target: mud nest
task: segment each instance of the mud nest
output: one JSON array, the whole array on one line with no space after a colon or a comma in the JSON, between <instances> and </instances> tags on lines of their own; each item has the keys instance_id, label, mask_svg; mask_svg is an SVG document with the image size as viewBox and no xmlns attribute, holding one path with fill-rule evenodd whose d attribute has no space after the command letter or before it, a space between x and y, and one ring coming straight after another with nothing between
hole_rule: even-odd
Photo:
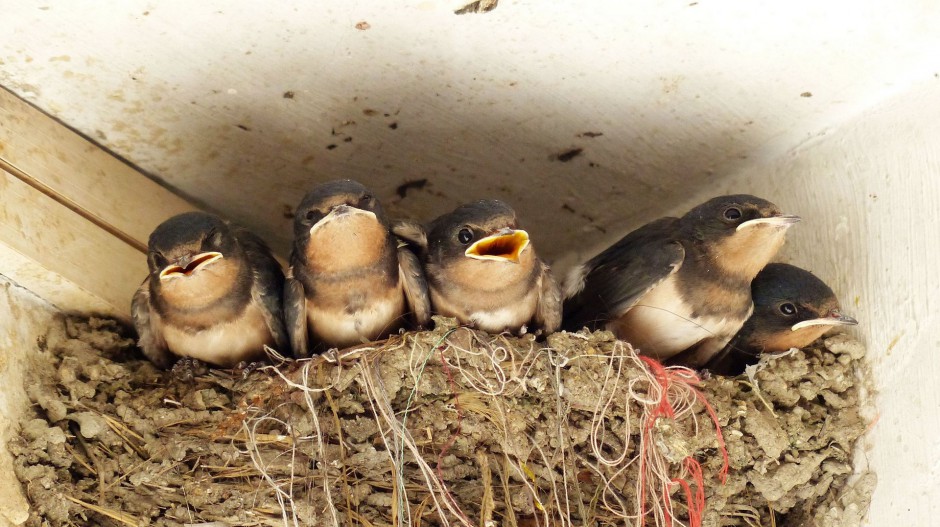
<instances>
[{"instance_id":1,"label":"mud nest","mask_svg":"<svg viewBox=\"0 0 940 527\"><path fill-rule=\"evenodd\" d=\"M751 377L699 379L690 369L664 368L639 356L608 333L551 335L546 342L481 333L438 319L436 331L409 333L331 356L250 370L204 370L187 379L154 368L139 355L114 321L67 320L67 338L41 352L49 356L27 384L32 405L9 449L32 507L27 525L200 525L204 526L305 525L471 525L475 526L650 525L760 526L779 525L856 526L867 509L874 482L873 474L853 474L853 450L866 428L863 409L868 376L862 345L840 334L803 349L765 361Z\"/></svg>"}]
</instances>

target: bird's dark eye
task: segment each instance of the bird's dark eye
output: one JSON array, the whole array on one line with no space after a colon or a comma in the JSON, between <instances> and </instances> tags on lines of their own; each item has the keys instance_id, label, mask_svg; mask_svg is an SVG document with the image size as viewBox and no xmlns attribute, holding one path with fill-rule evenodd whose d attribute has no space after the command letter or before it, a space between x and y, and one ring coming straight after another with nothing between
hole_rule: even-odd
<instances>
[{"instance_id":1,"label":"bird's dark eye","mask_svg":"<svg viewBox=\"0 0 940 527\"><path fill-rule=\"evenodd\" d=\"M780 305L779 308L780 312L786 316L792 316L797 313L797 309L794 304L788 302Z\"/></svg>"},{"instance_id":2,"label":"bird's dark eye","mask_svg":"<svg viewBox=\"0 0 940 527\"><path fill-rule=\"evenodd\" d=\"M168 260L159 252L151 252L150 257L154 268L158 269L162 269L168 264Z\"/></svg>"},{"instance_id":3,"label":"bird's dark eye","mask_svg":"<svg viewBox=\"0 0 940 527\"><path fill-rule=\"evenodd\" d=\"M731 221L739 219L742 217L742 213L740 209L736 207L730 207L725 209L723 213L724 218Z\"/></svg>"},{"instance_id":4,"label":"bird's dark eye","mask_svg":"<svg viewBox=\"0 0 940 527\"><path fill-rule=\"evenodd\" d=\"M312 221L316 216L316 211L312 210L310 210L306 212L305 217L307 220Z\"/></svg>"},{"instance_id":5,"label":"bird's dark eye","mask_svg":"<svg viewBox=\"0 0 940 527\"><path fill-rule=\"evenodd\" d=\"M473 238L473 234L470 229L464 228L459 231L457 237L459 242L463 244L468 244Z\"/></svg>"},{"instance_id":6,"label":"bird's dark eye","mask_svg":"<svg viewBox=\"0 0 940 527\"><path fill-rule=\"evenodd\" d=\"M371 206L372 202L373 202L374 198L371 194L366 194L361 197L361 198L359 202L359 207L362 208Z\"/></svg>"},{"instance_id":7,"label":"bird's dark eye","mask_svg":"<svg viewBox=\"0 0 940 527\"><path fill-rule=\"evenodd\" d=\"M207 235L204 242L211 246L217 247L221 245L222 237L221 233L215 230L211 230Z\"/></svg>"}]
</instances>

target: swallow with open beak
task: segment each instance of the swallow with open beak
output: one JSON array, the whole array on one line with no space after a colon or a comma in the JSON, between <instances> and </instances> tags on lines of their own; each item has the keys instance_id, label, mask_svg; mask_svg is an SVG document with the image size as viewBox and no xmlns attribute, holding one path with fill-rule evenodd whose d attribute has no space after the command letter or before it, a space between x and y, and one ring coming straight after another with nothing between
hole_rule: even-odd
<instances>
[{"instance_id":1,"label":"swallow with open beak","mask_svg":"<svg viewBox=\"0 0 940 527\"><path fill-rule=\"evenodd\" d=\"M781 263L773 263L766 266L752 282L753 312L742 328L721 353L705 366L713 373L725 375L736 375L742 373L745 367L758 361L761 354L787 351L792 348L802 348L808 345L836 326L857 325L857 320L843 313L834 292L821 280L808 271L795 266Z\"/></svg>"},{"instance_id":2,"label":"swallow with open beak","mask_svg":"<svg viewBox=\"0 0 940 527\"><path fill-rule=\"evenodd\" d=\"M262 240L246 230L232 225L217 216L202 212L188 212L170 218L158 226L150 236L148 246L149 274L133 297L132 316L139 338L139 344L146 357L159 367L168 368L176 357L189 357L221 367L232 367L241 362L264 358L264 344L287 352L289 344L282 316L282 296L284 276L280 266Z\"/></svg>"},{"instance_id":3,"label":"swallow with open beak","mask_svg":"<svg viewBox=\"0 0 940 527\"><path fill-rule=\"evenodd\" d=\"M297 208L294 220L294 241L290 259L290 271L285 288L285 316L294 353L299 356L309 356L311 348L321 352L332 347L342 348L378 339L409 325L419 327L430 323L430 304L425 277L417 255L393 234L379 202L369 190L359 183L351 180L337 180L320 185L305 196Z\"/></svg>"},{"instance_id":4,"label":"swallow with open beak","mask_svg":"<svg viewBox=\"0 0 940 527\"><path fill-rule=\"evenodd\" d=\"M492 333L507 331L517 333L530 327L548 333L556 332L561 322L561 303L560 290L548 266L537 257L527 232L518 227L515 212L506 204L497 200L479 200L459 207L455 210L436 219L430 225L425 237L422 232L416 236L402 235L424 249L425 264L433 310L441 315L455 317L458 321Z\"/></svg>"},{"instance_id":5,"label":"swallow with open beak","mask_svg":"<svg viewBox=\"0 0 940 527\"><path fill-rule=\"evenodd\" d=\"M752 312L751 281L782 246L788 228L800 219L796 216L785 215L771 202L749 195L731 195L714 198L694 208L680 218L666 217L652 222L630 233L605 251L573 270L565 285L564 323L566 329L608 329L621 339L631 343L642 354L688 367L701 367L735 335Z\"/></svg>"}]
</instances>

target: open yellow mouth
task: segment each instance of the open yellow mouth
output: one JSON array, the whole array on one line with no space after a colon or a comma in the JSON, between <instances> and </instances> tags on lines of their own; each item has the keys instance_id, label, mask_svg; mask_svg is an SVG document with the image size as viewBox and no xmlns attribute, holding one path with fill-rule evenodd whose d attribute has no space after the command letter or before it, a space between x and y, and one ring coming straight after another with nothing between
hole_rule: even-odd
<instances>
[{"instance_id":1,"label":"open yellow mouth","mask_svg":"<svg viewBox=\"0 0 940 527\"><path fill-rule=\"evenodd\" d=\"M509 233L492 235L481 239L474 243L465 251L465 255L471 258L483 260L508 261L517 263L521 254L527 247L529 243L529 236L527 232L523 230L514 230Z\"/></svg>"},{"instance_id":2,"label":"open yellow mouth","mask_svg":"<svg viewBox=\"0 0 940 527\"><path fill-rule=\"evenodd\" d=\"M167 279L185 276L189 276L197 270L223 258L222 254L218 252L206 252L198 255L188 264L184 267L176 264L170 265L163 269L159 274L160 279Z\"/></svg>"}]
</instances>

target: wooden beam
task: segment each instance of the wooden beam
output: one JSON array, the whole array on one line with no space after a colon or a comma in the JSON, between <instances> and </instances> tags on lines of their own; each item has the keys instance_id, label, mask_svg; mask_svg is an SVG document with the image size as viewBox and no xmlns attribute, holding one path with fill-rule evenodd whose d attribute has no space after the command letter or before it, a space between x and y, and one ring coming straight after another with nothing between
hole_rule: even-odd
<instances>
[{"instance_id":1,"label":"wooden beam","mask_svg":"<svg viewBox=\"0 0 940 527\"><path fill-rule=\"evenodd\" d=\"M150 233L157 225L171 215L194 209L192 205L127 164L5 89L0 89L0 166L30 185L143 251Z\"/></svg>"},{"instance_id":2,"label":"wooden beam","mask_svg":"<svg viewBox=\"0 0 940 527\"><path fill-rule=\"evenodd\" d=\"M3 198L3 205L0 209L0 272L63 310L99 313L118 317L128 320L131 297L147 271L145 258L138 250L4 170L0 170L0 194Z\"/></svg>"},{"instance_id":3,"label":"wooden beam","mask_svg":"<svg viewBox=\"0 0 940 527\"><path fill-rule=\"evenodd\" d=\"M128 319L131 296L146 274L145 245L151 231L168 216L196 208L88 140L4 89L0 89L0 253L0 272L63 309L69 311L95 312Z\"/></svg>"}]
</instances>

